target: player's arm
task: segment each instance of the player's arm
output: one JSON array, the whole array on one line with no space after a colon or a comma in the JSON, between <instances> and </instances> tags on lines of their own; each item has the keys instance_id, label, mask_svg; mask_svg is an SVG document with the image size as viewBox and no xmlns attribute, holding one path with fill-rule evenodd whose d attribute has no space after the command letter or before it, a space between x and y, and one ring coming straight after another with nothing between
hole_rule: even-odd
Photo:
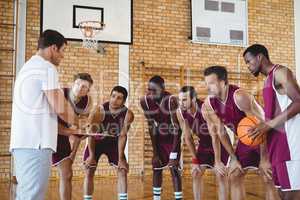
<instances>
[{"instance_id":1,"label":"player's arm","mask_svg":"<svg viewBox=\"0 0 300 200\"><path fill-rule=\"evenodd\" d=\"M60 135L69 136L73 134L77 134L75 133L79 132L79 130L73 129L68 128L63 125L62 123L58 123L58 134Z\"/></svg>"},{"instance_id":2,"label":"player's arm","mask_svg":"<svg viewBox=\"0 0 300 200\"><path fill-rule=\"evenodd\" d=\"M82 114L80 114L79 123L80 131L82 131L88 128L88 118L90 111L91 113L93 102L91 96L88 96L88 103L86 107L86 108ZM77 152L81 142L81 140L85 139L86 137L77 138L76 136L74 137L72 136L71 135L70 140L72 140L72 151L70 155L71 160L74 161L76 153Z\"/></svg>"},{"instance_id":3,"label":"player's arm","mask_svg":"<svg viewBox=\"0 0 300 200\"><path fill-rule=\"evenodd\" d=\"M141 98L140 100L140 104L144 112L144 115L146 119L148 124L148 128L150 136L152 146L153 150L153 156L156 157L158 156L158 149L157 145L158 135L157 131L156 126L153 119L152 118L146 105L144 98Z\"/></svg>"},{"instance_id":4,"label":"player's arm","mask_svg":"<svg viewBox=\"0 0 300 200\"><path fill-rule=\"evenodd\" d=\"M231 173L235 170L238 169L242 172L244 171L243 170L239 162L236 157L234 149L231 143L228 135L225 131L225 128L223 123L222 122L211 107L209 103L209 98L206 98L206 99L202 107L202 112L203 116L206 121L208 126L209 132L212 138L212 143L214 150L215 160L216 158L215 166L216 170L222 175L226 174L225 173L224 168L219 166L223 166L222 162L221 161L221 152L220 141L228 153L230 157L231 167L229 173Z\"/></svg>"},{"instance_id":5,"label":"player's arm","mask_svg":"<svg viewBox=\"0 0 300 200\"><path fill-rule=\"evenodd\" d=\"M246 92L245 90L239 89L234 94L234 99L236 104L239 108L240 110L244 112L248 115L250 115L254 116L261 121L264 121L264 112L262 108L255 99L254 96ZM264 141L260 146L261 160L268 160L267 155L266 148L266 144Z\"/></svg>"},{"instance_id":6,"label":"player's arm","mask_svg":"<svg viewBox=\"0 0 300 200\"><path fill-rule=\"evenodd\" d=\"M268 126L270 126L270 128L275 128L279 126L280 126L293 117L299 113L300 113L300 90L296 80L293 74L290 69L281 66L276 69L274 73L274 79L275 85L278 85L282 90L286 92L286 94L291 100L292 101L289 106L273 119L267 122Z\"/></svg>"},{"instance_id":7,"label":"player's arm","mask_svg":"<svg viewBox=\"0 0 300 200\"><path fill-rule=\"evenodd\" d=\"M261 121L264 121L264 112L262 108L255 99L254 96L246 92L245 90L240 89L235 92L234 97L235 102L239 108L241 110L247 114L247 115L251 115L254 116ZM265 139L261 145L260 143L260 158L261 156L260 163L260 167L263 171L264 174L270 179L271 179L271 175L269 161L267 154L266 144L266 140Z\"/></svg>"},{"instance_id":8,"label":"player's arm","mask_svg":"<svg viewBox=\"0 0 300 200\"><path fill-rule=\"evenodd\" d=\"M208 100L210 99L206 98L204 103L202 107L202 112L203 116L207 123L209 130L209 134L211 135L212 139L212 140L215 144L216 147L220 146L217 143L220 141L228 153L232 158L236 159L234 150L229 138L228 134L225 132L225 128L223 123L222 122L216 114L209 104ZM216 158L220 158L219 154ZM220 153L220 150L217 151Z\"/></svg>"},{"instance_id":9,"label":"player's arm","mask_svg":"<svg viewBox=\"0 0 300 200\"><path fill-rule=\"evenodd\" d=\"M44 93L51 107L54 111L61 119L70 124L73 124L78 125L78 118L75 113L72 107L69 102L65 99L63 91L60 89L53 89L49 90L44 90Z\"/></svg>"},{"instance_id":10,"label":"player's arm","mask_svg":"<svg viewBox=\"0 0 300 200\"><path fill-rule=\"evenodd\" d=\"M127 164L124 152L126 144L128 131L129 131L131 124L132 123L134 119L134 115L132 111L128 109L127 113L124 120L124 123L119 136L118 139L118 144L119 162L122 162L125 166L121 165L120 167L120 163L119 163L119 167L124 168L127 170Z\"/></svg>"},{"instance_id":11,"label":"player's arm","mask_svg":"<svg viewBox=\"0 0 300 200\"><path fill-rule=\"evenodd\" d=\"M173 129L172 127L173 140L172 151L170 155L170 159L176 160L179 155L179 152L181 140L181 135L180 126L177 117L176 112L178 108L178 101L176 97L175 96L171 96L170 103L170 109L172 125Z\"/></svg>"},{"instance_id":12,"label":"player's arm","mask_svg":"<svg viewBox=\"0 0 300 200\"><path fill-rule=\"evenodd\" d=\"M217 134L217 130L216 127L218 127L214 125L214 122L210 116L209 112L211 112L211 110L208 110L210 109L206 107L205 103L203 103L201 111L202 111L202 115L207 124L208 130L209 132L206 134L210 134L212 141L212 145L214 152L215 161L214 165L215 169L220 175L225 176L226 174L225 166L224 165L221 160L221 143L219 138Z\"/></svg>"},{"instance_id":13,"label":"player's arm","mask_svg":"<svg viewBox=\"0 0 300 200\"><path fill-rule=\"evenodd\" d=\"M91 111L89 115L88 120L89 127L87 128L88 133L96 133L98 130L101 123L104 119L104 110L102 106L96 105ZM95 141L94 137L88 137L88 143L89 155L93 161L94 158L95 160Z\"/></svg>"},{"instance_id":14,"label":"player's arm","mask_svg":"<svg viewBox=\"0 0 300 200\"><path fill-rule=\"evenodd\" d=\"M191 154L192 154L192 159L197 159L196 150L194 142L192 135L192 132L189 126L185 120L182 117L179 109L177 109L176 113L178 121L183 133L182 134L184 135L185 141Z\"/></svg>"}]
</instances>

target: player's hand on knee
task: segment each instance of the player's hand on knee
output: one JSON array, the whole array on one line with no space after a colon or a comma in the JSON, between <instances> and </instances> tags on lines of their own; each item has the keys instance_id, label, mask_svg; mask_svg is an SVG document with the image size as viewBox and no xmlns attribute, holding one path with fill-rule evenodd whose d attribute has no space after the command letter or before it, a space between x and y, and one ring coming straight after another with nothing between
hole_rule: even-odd
<instances>
[{"instance_id":1,"label":"player's hand on knee","mask_svg":"<svg viewBox=\"0 0 300 200\"><path fill-rule=\"evenodd\" d=\"M191 173L193 177L197 176L201 174L202 174L202 172L201 168L199 164L192 164L191 167L192 173Z\"/></svg>"},{"instance_id":2,"label":"player's hand on knee","mask_svg":"<svg viewBox=\"0 0 300 200\"><path fill-rule=\"evenodd\" d=\"M229 175L231 175L233 173L239 173L243 174L244 172L244 171L240 163L237 159L232 159L230 162L229 171Z\"/></svg>"},{"instance_id":3,"label":"player's hand on knee","mask_svg":"<svg viewBox=\"0 0 300 200\"><path fill-rule=\"evenodd\" d=\"M263 176L264 181L266 182L270 180L272 180L272 171L270 162L267 160L262 159L259 164L259 168L258 173L262 176Z\"/></svg>"},{"instance_id":4,"label":"player's hand on knee","mask_svg":"<svg viewBox=\"0 0 300 200\"><path fill-rule=\"evenodd\" d=\"M224 162L218 161L216 163L215 161L214 167L215 173L217 173L222 176L226 176L227 174L227 169L225 165L222 163Z\"/></svg>"},{"instance_id":5,"label":"player's hand on knee","mask_svg":"<svg viewBox=\"0 0 300 200\"><path fill-rule=\"evenodd\" d=\"M152 164L154 168L158 168L162 167L162 163L159 157L160 156L153 156L152 159Z\"/></svg>"},{"instance_id":6,"label":"player's hand on knee","mask_svg":"<svg viewBox=\"0 0 300 200\"><path fill-rule=\"evenodd\" d=\"M124 169L127 173L129 170L129 166L125 158L121 159L119 159L118 164L118 169Z\"/></svg>"},{"instance_id":7,"label":"player's hand on knee","mask_svg":"<svg viewBox=\"0 0 300 200\"><path fill-rule=\"evenodd\" d=\"M86 169L92 168L96 168L97 163L94 157L93 156L89 156L86 160L84 164L85 164Z\"/></svg>"},{"instance_id":8,"label":"player's hand on knee","mask_svg":"<svg viewBox=\"0 0 300 200\"><path fill-rule=\"evenodd\" d=\"M168 166L171 167L178 167L179 163L177 159L169 159L169 161Z\"/></svg>"}]
</instances>

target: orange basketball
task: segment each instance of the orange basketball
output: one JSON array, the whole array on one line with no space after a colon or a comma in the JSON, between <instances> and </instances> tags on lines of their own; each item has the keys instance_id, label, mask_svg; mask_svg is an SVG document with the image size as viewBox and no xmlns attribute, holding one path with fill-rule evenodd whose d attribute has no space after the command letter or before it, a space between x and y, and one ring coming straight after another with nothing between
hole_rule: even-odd
<instances>
[{"instance_id":1,"label":"orange basketball","mask_svg":"<svg viewBox=\"0 0 300 200\"><path fill-rule=\"evenodd\" d=\"M259 123L259 121L256 117L252 116L246 116L248 117L244 117L239 123L237 129L237 134L240 141L244 144L250 146L256 146L260 144L264 141L264 137L262 136L258 136L260 137L255 138L255 140L252 140L248 135L248 130L253 127Z\"/></svg>"}]
</instances>

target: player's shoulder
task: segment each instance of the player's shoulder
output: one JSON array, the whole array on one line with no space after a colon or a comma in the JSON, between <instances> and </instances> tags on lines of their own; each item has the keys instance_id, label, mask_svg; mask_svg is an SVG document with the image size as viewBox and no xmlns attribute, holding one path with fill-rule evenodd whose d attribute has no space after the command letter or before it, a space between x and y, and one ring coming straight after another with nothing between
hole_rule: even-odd
<instances>
[{"instance_id":1,"label":"player's shoulder","mask_svg":"<svg viewBox=\"0 0 300 200\"><path fill-rule=\"evenodd\" d=\"M234 91L233 95L236 101L237 100L242 100L249 97L250 94L244 89L240 88L238 88L238 89Z\"/></svg>"},{"instance_id":2,"label":"player's shoulder","mask_svg":"<svg viewBox=\"0 0 300 200\"><path fill-rule=\"evenodd\" d=\"M131 123L134 119L134 114L132 110L130 109L128 109L127 112L127 117L128 121L131 121Z\"/></svg>"},{"instance_id":3,"label":"player's shoulder","mask_svg":"<svg viewBox=\"0 0 300 200\"><path fill-rule=\"evenodd\" d=\"M147 95L145 95L141 97L140 97L139 101L140 99L140 104L143 110L145 110L149 109L147 105L148 105L148 99Z\"/></svg>"},{"instance_id":4,"label":"player's shoulder","mask_svg":"<svg viewBox=\"0 0 300 200\"><path fill-rule=\"evenodd\" d=\"M291 71L288 67L281 65L277 65L275 69L274 70L274 79L276 80L280 79L279 80L283 79L283 80L287 79L288 81L287 77L291 77L291 76L293 77L294 76L292 70Z\"/></svg>"}]
</instances>

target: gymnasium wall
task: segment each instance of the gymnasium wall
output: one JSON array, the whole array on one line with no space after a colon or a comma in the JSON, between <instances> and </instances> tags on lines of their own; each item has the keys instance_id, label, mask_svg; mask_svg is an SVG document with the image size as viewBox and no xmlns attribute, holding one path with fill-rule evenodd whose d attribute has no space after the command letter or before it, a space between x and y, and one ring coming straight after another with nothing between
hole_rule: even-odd
<instances>
[{"instance_id":1,"label":"gymnasium wall","mask_svg":"<svg viewBox=\"0 0 300 200\"><path fill-rule=\"evenodd\" d=\"M146 87L146 82L152 75L157 74L161 75L165 78L167 90L176 93L183 84L191 84L195 86L201 98L205 97L205 91L203 82L202 71L206 66L218 64L227 66L230 73L230 81L245 88L259 98L262 85L262 78L254 78L248 74L241 55L243 51L242 47L196 44L192 44L188 38L191 34L190 0L172 0L133 0L133 43L130 47L130 88L129 105L135 115L135 120L129 135L129 159L131 175L138 175L144 172L147 174L151 173L151 146L145 121L139 105L139 97L143 95ZM263 1L249 0L249 45L256 42L264 44L269 48L272 62L284 64L295 71L293 0L267 0ZM81 48L79 42L69 42L65 55L65 59L58 68L61 84L67 86L71 84L73 74L84 71L90 73L95 81L93 88L91 92L95 102L102 102L108 99L111 88L118 83L118 44L106 44L106 55L101 55ZM11 74L10 52L1 50L0 57L0 110L0 133L1 137L0 144L0 154L7 155L9 146L11 102L11 79L3 78L1 74ZM27 0L26 60L35 54L40 22L39 16L40 10L39 0ZM11 21L13 14L10 1L0 1L0 21ZM0 156L0 170L1 178L8 178L10 169L10 157ZM7 40L12 40L13 34L10 29L1 27L0 31L1 35L0 49L9 47ZM81 163L84 141L79 150L74 166L74 176L84 176ZM115 174L111 167L107 166L106 158L102 158L97 174L104 176ZM185 170L190 162L188 151L185 150ZM52 177L57 177L57 171L53 168Z\"/></svg>"}]
</instances>

